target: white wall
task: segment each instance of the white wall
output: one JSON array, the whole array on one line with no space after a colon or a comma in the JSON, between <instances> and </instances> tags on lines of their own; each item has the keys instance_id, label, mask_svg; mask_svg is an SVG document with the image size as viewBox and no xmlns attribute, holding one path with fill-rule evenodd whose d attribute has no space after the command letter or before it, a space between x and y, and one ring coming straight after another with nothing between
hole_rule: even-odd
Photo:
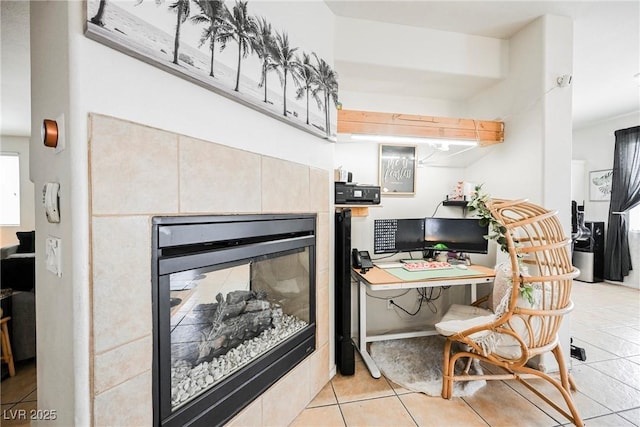
<instances>
[{"instance_id":1,"label":"white wall","mask_svg":"<svg viewBox=\"0 0 640 427\"><path fill-rule=\"evenodd\" d=\"M559 218L567 236L570 236L571 226L571 175L572 143L572 86L559 87L557 82L558 76L573 75L573 21L567 17L548 15L543 17L544 34L543 45L544 56L543 67L543 86L546 95L543 101L544 114L543 133L543 194L542 205L550 209L557 210Z\"/></svg>"},{"instance_id":2,"label":"white wall","mask_svg":"<svg viewBox=\"0 0 640 427\"><path fill-rule=\"evenodd\" d=\"M69 138L70 97L69 86L68 15L66 2L31 2L31 94L31 126L30 175L35 187L41 189L45 182L60 182L60 211L62 220L61 224L49 224L45 218L44 208L40 202L35 204L36 246L36 273L37 291L36 295L38 403L40 408L56 408L58 425L88 424L88 338L86 334L88 299L86 295L87 271L87 233L86 218L77 215L77 209L73 204L73 194L86 188L86 183L76 173L78 167L72 161L83 139ZM66 135L67 150L57 154L45 147L40 139L42 119L59 119L63 115L67 126L60 124L59 130ZM44 262L45 238L50 235L62 239L62 275L60 279L46 270ZM84 234L84 245L77 245L77 234ZM79 161L79 166L86 165L86 161Z\"/></svg>"},{"instance_id":3,"label":"white wall","mask_svg":"<svg viewBox=\"0 0 640 427\"><path fill-rule=\"evenodd\" d=\"M1 135L0 138L0 151L14 153L18 153L19 157L20 179L20 226L4 226L0 227L0 247L19 244L15 233L18 231L29 231L35 229L34 206L34 186L29 177L29 137Z\"/></svg>"},{"instance_id":4,"label":"white wall","mask_svg":"<svg viewBox=\"0 0 640 427\"><path fill-rule=\"evenodd\" d=\"M336 61L354 62L365 64L380 64L392 67L455 75L464 75L496 79L502 78L506 73L504 58L505 42L500 39L429 29L357 19L341 17L337 19L335 57Z\"/></svg>"},{"instance_id":5,"label":"white wall","mask_svg":"<svg viewBox=\"0 0 640 427\"><path fill-rule=\"evenodd\" d=\"M29 55L30 44L29 27L29 2L21 1L1 1L0 6L0 73L1 77L0 82L0 109L2 113L0 119L0 134L29 137L30 121L30 93L29 76L30 72Z\"/></svg>"},{"instance_id":6,"label":"white wall","mask_svg":"<svg viewBox=\"0 0 640 427\"><path fill-rule=\"evenodd\" d=\"M59 280L45 270L41 251L37 255L37 281L41 284L37 297L38 339L38 399L40 407L58 409L58 425L90 425L89 344L89 318L90 296L88 292L89 271L88 220L89 216L87 142L87 119L90 112L113 116L182 134L325 169L333 169L332 143L301 131L84 37L85 2L35 2L31 4L32 70L32 135L40 136L39 127L43 118L65 117L66 149L57 155L37 142L36 137L32 137L31 175L37 189L50 179L61 183L62 222L58 225L47 224L41 207L36 209L36 225L39 248L43 248L45 235L50 234L62 238L63 258L63 276ZM300 6L294 2L272 2L260 6L260 14L273 14L286 28L292 40L296 34L304 34L304 41L316 44L312 48L331 65L333 58L333 16L324 2L304 2L304 13L315 17L312 21L300 19Z\"/></svg>"},{"instance_id":7,"label":"white wall","mask_svg":"<svg viewBox=\"0 0 640 427\"><path fill-rule=\"evenodd\" d=\"M427 98L416 96L412 97L377 93L370 93L354 91L340 90L340 100L345 110L357 110L396 113L401 112L405 114L423 114L428 110L430 115L442 117L455 117L461 114L464 109L464 104L458 101L454 101L439 99Z\"/></svg>"},{"instance_id":8,"label":"white wall","mask_svg":"<svg viewBox=\"0 0 640 427\"><path fill-rule=\"evenodd\" d=\"M526 198L533 202L558 211L562 224L568 234L570 230L571 171L571 87L557 87L557 76L572 73L573 28L571 19L555 16L543 16L528 25L510 40L509 75L505 80L471 100L469 110L473 116L488 115L505 121L505 143L498 146L488 155L467 169L470 181L485 183L484 190L496 197L515 198Z\"/></svg>"},{"instance_id":9,"label":"white wall","mask_svg":"<svg viewBox=\"0 0 640 427\"><path fill-rule=\"evenodd\" d=\"M351 89L340 91L340 99L345 109L411 114L424 114L449 117L465 117L465 101L461 94L454 101L449 98L457 90L461 93L467 93L470 88L487 87L504 78L507 73L508 44L504 40L493 38L349 18L339 17L336 21L336 42L335 53L336 67L343 83ZM405 74L421 77L421 84L408 88L402 79ZM369 88L379 83L384 90L377 92L366 92L360 89L364 80ZM367 72L366 76L359 73L360 68L370 70L369 64L375 64L378 72ZM443 87L447 93L447 100L439 96Z\"/></svg>"},{"instance_id":10,"label":"white wall","mask_svg":"<svg viewBox=\"0 0 640 427\"><path fill-rule=\"evenodd\" d=\"M504 80L469 100L469 116L492 117L505 122L505 142L495 147L489 154L467 168L467 174L470 181L484 184L483 190L495 197L514 198L528 198L535 201L540 201L542 197L542 150L541 145L543 130L542 94L543 34L542 23L538 20L523 29L509 40L509 73Z\"/></svg>"}]
</instances>

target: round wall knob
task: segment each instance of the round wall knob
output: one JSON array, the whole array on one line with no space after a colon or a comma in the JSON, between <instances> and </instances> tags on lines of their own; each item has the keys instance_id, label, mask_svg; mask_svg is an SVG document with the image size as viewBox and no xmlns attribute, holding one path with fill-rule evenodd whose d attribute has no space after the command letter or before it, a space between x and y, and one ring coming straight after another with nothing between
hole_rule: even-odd
<instances>
[{"instance_id":1,"label":"round wall knob","mask_svg":"<svg viewBox=\"0 0 640 427\"><path fill-rule=\"evenodd\" d=\"M42 139L45 146L53 148L57 147L58 141L58 126L56 121L48 119L44 119L42 126Z\"/></svg>"}]
</instances>

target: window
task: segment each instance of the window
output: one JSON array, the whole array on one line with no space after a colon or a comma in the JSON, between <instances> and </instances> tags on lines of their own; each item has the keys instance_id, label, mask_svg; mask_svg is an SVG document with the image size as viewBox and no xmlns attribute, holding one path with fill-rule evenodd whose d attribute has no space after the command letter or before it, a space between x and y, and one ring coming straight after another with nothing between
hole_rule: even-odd
<instances>
[{"instance_id":1,"label":"window","mask_svg":"<svg viewBox=\"0 0 640 427\"><path fill-rule=\"evenodd\" d=\"M628 226L629 231L640 231L640 205L639 205L629 211L629 228Z\"/></svg>"},{"instance_id":2,"label":"window","mask_svg":"<svg viewBox=\"0 0 640 427\"><path fill-rule=\"evenodd\" d=\"M0 153L0 225L7 226L20 226L20 181L19 158L18 153Z\"/></svg>"}]
</instances>

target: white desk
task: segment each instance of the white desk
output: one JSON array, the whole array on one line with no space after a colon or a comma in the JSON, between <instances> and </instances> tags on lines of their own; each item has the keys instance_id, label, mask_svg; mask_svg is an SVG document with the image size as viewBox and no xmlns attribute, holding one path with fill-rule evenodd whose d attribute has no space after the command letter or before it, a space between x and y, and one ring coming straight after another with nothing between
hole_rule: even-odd
<instances>
[{"instance_id":1,"label":"white desk","mask_svg":"<svg viewBox=\"0 0 640 427\"><path fill-rule=\"evenodd\" d=\"M367 348L367 343L376 341L434 335L438 333L434 330L414 331L410 332L376 335L368 336L367 331L367 290L375 291L435 287L467 285L471 285L471 300L475 302L477 295L477 284L492 283L495 276L494 270L483 266L472 265L466 270L455 270L460 272L460 276L425 278L426 273L418 272L407 272L402 275L408 278L403 280L383 269L374 267L364 274L353 268L352 275L358 283L358 306L359 318L358 322L359 332L358 340L354 342L373 378L379 378L381 374L379 369L369 354ZM428 272L437 276L436 272Z\"/></svg>"}]
</instances>

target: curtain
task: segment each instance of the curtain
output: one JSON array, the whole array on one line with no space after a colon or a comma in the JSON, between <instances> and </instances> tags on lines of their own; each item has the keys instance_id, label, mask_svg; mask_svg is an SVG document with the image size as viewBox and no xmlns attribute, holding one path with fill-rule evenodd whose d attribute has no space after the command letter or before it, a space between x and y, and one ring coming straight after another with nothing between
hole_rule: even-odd
<instances>
[{"instance_id":1,"label":"curtain","mask_svg":"<svg viewBox=\"0 0 640 427\"><path fill-rule=\"evenodd\" d=\"M640 204L640 125L632 128L615 131L615 144L611 199L609 210L607 238L605 248L604 279L614 281L622 281L632 268L628 239L628 229L626 221L628 215L627 211Z\"/></svg>"}]
</instances>

